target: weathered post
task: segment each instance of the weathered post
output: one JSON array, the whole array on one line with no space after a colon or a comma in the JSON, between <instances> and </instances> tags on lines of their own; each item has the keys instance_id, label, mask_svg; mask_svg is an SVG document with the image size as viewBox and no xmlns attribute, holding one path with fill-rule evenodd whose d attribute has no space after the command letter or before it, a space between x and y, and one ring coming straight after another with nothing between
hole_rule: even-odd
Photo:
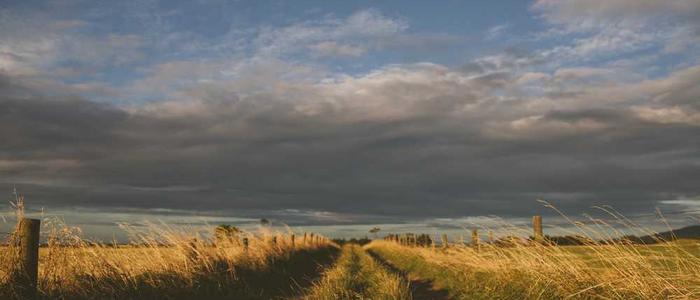
<instances>
[{"instance_id":1,"label":"weathered post","mask_svg":"<svg viewBox=\"0 0 700 300\"><path fill-rule=\"evenodd\" d=\"M538 215L534 216L533 217L533 223L534 237L534 241L537 243L542 243L544 240L544 238L542 226L542 217Z\"/></svg>"},{"instance_id":2,"label":"weathered post","mask_svg":"<svg viewBox=\"0 0 700 300\"><path fill-rule=\"evenodd\" d=\"M303 237L302 243L304 243L304 245L307 241L307 234L308 233L304 232Z\"/></svg>"},{"instance_id":3,"label":"weathered post","mask_svg":"<svg viewBox=\"0 0 700 300\"><path fill-rule=\"evenodd\" d=\"M272 246L275 247L277 246L277 236L273 236L272 239Z\"/></svg>"},{"instance_id":4,"label":"weathered post","mask_svg":"<svg viewBox=\"0 0 700 300\"><path fill-rule=\"evenodd\" d=\"M490 230L488 232L488 242L491 244L493 244L494 240L493 232L494 231Z\"/></svg>"},{"instance_id":5,"label":"weathered post","mask_svg":"<svg viewBox=\"0 0 700 300\"><path fill-rule=\"evenodd\" d=\"M479 238L478 229L473 229L472 232L472 247L474 247L478 252L479 248L479 244L480 240Z\"/></svg>"},{"instance_id":6,"label":"weathered post","mask_svg":"<svg viewBox=\"0 0 700 300\"><path fill-rule=\"evenodd\" d=\"M246 236L244 239L243 237L243 241L244 251L247 252L249 247L249 240Z\"/></svg>"},{"instance_id":7,"label":"weathered post","mask_svg":"<svg viewBox=\"0 0 700 300\"><path fill-rule=\"evenodd\" d=\"M291 234L290 238L291 240L291 246L293 250L295 247L295 234Z\"/></svg>"},{"instance_id":8,"label":"weathered post","mask_svg":"<svg viewBox=\"0 0 700 300\"><path fill-rule=\"evenodd\" d=\"M447 234L443 234L441 235L441 239L442 247L444 248L448 248L449 246L449 244Z\"/></svg>"},{"instance_id":9,"label":"weathered post","mask_svg":"<svg viewBox=\"0 0 700 300\"><path fill-rule=\"evenodd\" d=\"M19 264L15 274L17 286L23 298L30 299L35 299L37 295L38 263L40 228L41 221L37 219L22 218L19 223L17 230L19 237Z\"/></svg>"}]
</instances>

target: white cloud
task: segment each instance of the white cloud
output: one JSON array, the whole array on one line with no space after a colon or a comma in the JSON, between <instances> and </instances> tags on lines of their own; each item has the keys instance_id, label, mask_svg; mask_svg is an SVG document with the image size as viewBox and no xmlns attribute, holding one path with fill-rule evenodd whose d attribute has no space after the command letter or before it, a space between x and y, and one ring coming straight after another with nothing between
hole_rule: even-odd
<instances>
[{"instance_id":1,"label":"white cloud","mask_svg":"<svg viewBox=\"0 0 700 300\"><path fill-rule=\"evenodd\" d=\"M568 1L546 0L539 0L532 6L536 10L542 12L544 18L551 22L566 25L571 30L576 31L587 30L617 23L626 27L643 27L651 19L659 20L659 18L682 18L695 19L690 21L698 23L697 18L692 18L700 13L700 2L693 0L671 0L667 1L645 0L578 0Z\"/></svg>"},{"instance_id":2,"label":"white cloud","mask_svg":"<svg viewBox=\"0 0 700 300\"><path fill-rule=\"evenodd\" d=\"M505 32L510 26L509 24L502 24L500 25L494 26L486 30L485 37L488 40L492 40L497 39L503 36Z\"/></svg>"},{"instance_id":3,"label":"white cloud","mask_svg":"<svg viewBox=\"0 0 700 300\"><path fill-rule=\"evenodd\" d=\"M665 124L682 124L684 123L694 125L700 125L700 112L689 112L679 107L675 106L673 107L652 108L650 107L636 107L632 108L635 113L637 113L640 118L647 121Z\"/></svg>"},{"instance_id":4,"label":"white cloud","mask_svg":"<svg viewBox=\"0 0 700 300\"><path fill-rule=\"evenodd\" d=\"M144 42L141 36L134 34L113 34L102 36L94 36L83 33L79 30L88 25L84 21L76 20L55 20L39 12L27 15L13 14L7 11L0 10L0 70L11 75L39 77L48 78L52 77L81 76L98 73L102 68L132 63L144 58L143 48ZM72 73L71 68L75 69Z\"/></svg>"},{"instance_id":5,"label":"white cloud","mask_svg":"<svg viewBox=\"0 0 700 300\"><path fill-rule=\"evenodd\" d=\"M265 27L260 30L255 38L254 43L258 55L269 55L276 56L284 54L294 53L305 50L311 45L317 45L328 50L332 50L329 44L321 43L335 43L337 51L357 53L363 45L367 46L375 44L376 40L390 37L405 31L409 27L403 20L390 18L383 15L375 10L361 10L344 19L328 18L315 22L307 21L279 28ZM351 41L356 44L351 47L343 44Z\"/></svg>"},{"instance_id":6,"label":"white cloud","mask_svg":"<svg viewBox=\"0 0 700 300\"><path fill-rule=\"evenodd\" d=\"M579 67L577 68L564 68L558 69L554 72L554 76L559 79L567 80L574 79L582 78L608 75L612 73L612 70L608 69L599 68L583 67Z\"/></svg>"},{"instance_id":7,"label":"white cloud","mask_svg":"<svg viewBox=\"0 0 700 300\"><path fill-rule=\"evenodd\" d=\"M583 0L565 1L539 0L533 6L533 10L537 12L548 22L556 26L548 31L552 35L571 35L574 39L571 44L558 46L546 52L547 56L552 56L562 60L593 60L602 56L612 56L661 47L666 52L679 52L700 42L700 22L696 16L700 13L700 2L691 0L656 1L652 0Z\"/></svg>"},{"instance_id":8,"label":"white cloud","mask_svg":"<svg viewBox=\"0 0 700 300\"><path fill-rule=\"evenodd\" d=\"M316 55L321 56L351 57L358 57L366 53L366 48L356 46L339 44L333 41L325 41L309 46L309 47Z\"/></svg>"}]
</instances>

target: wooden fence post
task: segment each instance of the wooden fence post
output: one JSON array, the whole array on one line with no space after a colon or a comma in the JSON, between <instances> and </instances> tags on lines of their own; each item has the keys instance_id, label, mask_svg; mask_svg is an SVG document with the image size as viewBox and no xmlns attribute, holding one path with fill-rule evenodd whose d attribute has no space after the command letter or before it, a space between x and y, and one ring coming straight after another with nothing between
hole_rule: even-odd
<instances>
[{"instance_id":1,"label":"wooden fence post","mask_svg":"<svg viewBox=\"0 0 700 300\"><path fill-rule=\"evenodd\" d=\"M249 247L249 240L246 236L244 239L243 237L243 241L244 251L247 252Z\"/></svg>"},{"instance_id":2,"label":"wooden fence post","mask_svg":"<svg viewBox=\"0 0 700 300\"><path fill-rule=\"evenodd\" d=\"M37 295L37 290L39 249L40 229L41 220L37 219L22 218L19 223L17 230L19 237L19 264L15 274L17 282L17 286L23 298L31 299L35 299Z\"/></svg>"},{"instance_id":3,"label":"wooden fence post","mask_svg":"<svg viewBox=\"0 0 700 300\"><path fill-rule=\"evenodd\" d=\"M533 222L534 238L535 242L540 243L544 242L544 238L542 226L542 217L538 215L534 216L533 217Z\"/></svg>"},{"instance_id":4,"label":"wooden fence post","mask_svg":"<svg viewBox=\"0 0 700 300\"><path fill-rule=\"evenodd\" d=\"M447 234L443 234L441 235L441 239L442 247L444 248L448 248L449 246L449 244Z\"/></svg>"},{"instance_id":5,"label":"wooden fence post","mask_svg":"<svg viewBox=\"0 0 700 300\"><path fill-rule=\"evenodd\" d=\"M473 229L472 232L472 247L473 247L477 250L478 250L480 245L479 244L480 240L479 238L478 229Z\"/></svg>"},{"instance_id":6,"label":"wooden fence post","mask_svg":"<svg viewBox=\"0 0 700 300\"><path fill-rule=\"evenodd\" d=\"M291 246L293 250L295 247L295 235L293 234L291 234Z\"/></svg>"},{"instance_id":7,"label":"wooden fence post","mask_svg":"<svg viewBox=\"0 0 700 300\"><path fill-rule=\"evenodd\" d=\"M493 244L494 240L493 232L494 231L490 230L488 232L488 240L490 244Z\"/></svg>"}]
</instances>

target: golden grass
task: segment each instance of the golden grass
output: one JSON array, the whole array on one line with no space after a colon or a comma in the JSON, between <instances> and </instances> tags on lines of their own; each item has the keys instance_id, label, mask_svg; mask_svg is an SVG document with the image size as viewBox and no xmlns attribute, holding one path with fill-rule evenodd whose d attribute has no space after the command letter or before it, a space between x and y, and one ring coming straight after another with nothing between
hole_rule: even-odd
<instances>
[{"instance_id":1,"label":"golden grass","mask_svg":"<svg viewBox=\"0 0 700 300\"><path fill-rule=\"evenodd\" d=\"M375 241L369 245L369 249L399 267L435 281L449 289L453 296L464 299L500 299L513 297L523 299L700 299L700 241L669 242L651 245L638 245L622 242L613 242L603 245L592 243L581 246L557 246L533 243L516 244L511 247L501 247L483 243L478 249L462 245L447 248L411 247L388 241Z\"/></svg>"},{"instance_id":2,"label":"golden grass","mask_svg":"<svg viewBox=\"0 0 700 300\"><path fill-rule=\"evenodd\" d=\"M344 300L359 299L396 300L411 299L411 294L407 282L398 275L390 273L380 265L359 246L351 244L344 246L340 257L334 267L326 272L321 280L314 285L306 299L311 300Z\"/></svg>"},{"instance_id":3,"label":"golden grass","mask_svg":"<svg viewBox=\"0 0 700 300\"><path fill-rule=\"evenodd\" d=\"M53 224L43 229L48 235L48 245L40 249L39 290L42 298L59 299L148 298L186 298L190 295L242 296L251 291L251 281L245 281L245 275L257 273L264 274L272 272L298 253L312 253L335 246L325 238L313 241L297 235L293 245L290 232L275 232L266 227L254 232L243 232L235 238L218 241L215 245L209 237L214 235L191 229L177 229L164 225L149 225L145 231L126 226L132 238L132 245L118 246L91 242L81 239L79 229ZM15 264L16 248L4 247L0 260L0 298L15 297L9 274ZM242 244L243 237L248 239L247 250Z\"/></svg>"},{"instance_id":4,"label":"golden grass","mask_svg":"<svg viewBox=\"0 0 700 300\"><path fill-rule=\"evenodd\" d=\"M666 242L650 245L639 245L611 238L622 235L619 230L599 220L592 219L593 226L571 221L575 229L568 233L582 236L583 246L558 246L519 239L508 246L484 243L477 248L458 244L444 248L406 246L387 241L374 241L364 248L354 245L347 245L333 268L323 273L323 278L306 291L308 299L410 299L411 295L406 279L388 271L363 250L369 250L387 262L415 276L433 281L456 299L700 299L700 242L691 240ZM176 228L163 224L150 224L142 229L126 226L122 227L130 234L132 244L122 246L90 242L81 238L80 230L53 221L45 223L41 233L48 237L48 245L40 249L39 296L46 299L264 299L299 296L291 290L302 291L301 280L311 283L313 275L321 274L316 264L329 264L339 247L326 239L305 239L299 234L292 243L292 231L276 232L265 226L254 232L240 232L231 237L213 241L214 229ZM16 247L0 247L0 299L16 298L17 292L9 276L17 262ZM621 224L642 234L654 233L620 217ZM510 227L506 234L510 236L526 236L530 229Z\"/></svg>"}]
</instances>

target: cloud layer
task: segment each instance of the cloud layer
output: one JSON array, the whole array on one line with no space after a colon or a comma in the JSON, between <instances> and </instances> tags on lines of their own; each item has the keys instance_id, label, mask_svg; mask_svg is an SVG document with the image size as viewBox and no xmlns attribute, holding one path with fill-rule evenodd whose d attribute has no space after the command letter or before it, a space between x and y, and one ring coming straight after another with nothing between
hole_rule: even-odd
<instances>
[{"instance_id":1,"label":"cloud layer","mask_svg":"<svg viewBox=\"0 0 700 300\"><path fill-rule=\"evenodd\" d=\"M531 9L547 28L529 36L535 41L567 40L541 49L511 46L452 65L426 61L382 64L362 72L341 72L323 63L329 60L356 59L400 46L426 52L436 45L457 45L458 36L411 31L408 19L388 17L375 9L357 11L345 17L327 16L315 21L295 21L283 26L227 31L216 45L203 36L170 33L169 38L187 37L194 43L144 67L132 67L140 76L133 80L109 81L86 70L111 74L154 55L147 35L115 34L95 38L77 29L87 25L75 21L45 32L44 39L24 38L19 27L3 29L3 37L24 43L0 43L0 173L2 186L16 184L38 205L50 207L119 207L232 212L301 211L311 219L326 216L339 222L363 222L385 216L398 219L495 215L522 217L542 209L535 199L547 199L564 209L576 212L606 203L626 212L648 211L665 201L698 197L700 189L695 179L700 176L700 82L697 47L683 41L698 38L698 23L688 15L699 8L691 1L606 3L538 1ZM190 58L191 51L209 51L213 49L236 50L235 54ZM671 52L691 58L683 64L662 63ZM497 39L513 25L501 26L488 32L488 40ZM81 46L68 46L64 40L69 32L71 41L84 40ZM23 24L4 13L3 24ZM666 22L654 31L646 30L660 19Z\"/></svg>"}]
</instances>

